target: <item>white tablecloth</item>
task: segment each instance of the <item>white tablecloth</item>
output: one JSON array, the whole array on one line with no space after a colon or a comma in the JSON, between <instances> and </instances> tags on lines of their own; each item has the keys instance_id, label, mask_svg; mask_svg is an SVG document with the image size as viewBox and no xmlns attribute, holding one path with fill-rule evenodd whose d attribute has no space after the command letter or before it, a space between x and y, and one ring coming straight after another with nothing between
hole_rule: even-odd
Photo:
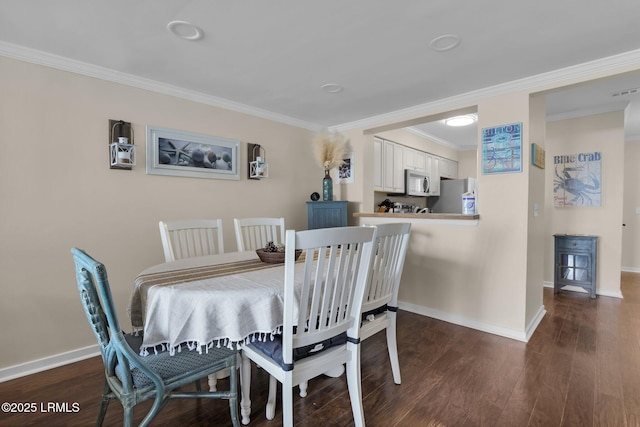
<instances>
[{"instance_id":1,"label":"white tablecloth","mask_svg":"<svg viewBox=\"0 0 640 427\"><path fill-rule=\"evenodd\" d=\"M141 329L140 319L143 319L144 338L141 354L158 349L167 349L173 353L182 343L203 350L210 346L243 344L246 340L268 339L271 334L281 332L283 307L284 264L273 265L250 261L259 259L254 252L248 251L180 260L155 266L142 272L137 279L129 310L134 328ZM213 277L190 280L204 270L219 271L227 268L234 273L220 275L216 272ZM295 271L302 273L301 268ZM164 284L153 284L159 281Z\"/></svg>"}]
</instances>

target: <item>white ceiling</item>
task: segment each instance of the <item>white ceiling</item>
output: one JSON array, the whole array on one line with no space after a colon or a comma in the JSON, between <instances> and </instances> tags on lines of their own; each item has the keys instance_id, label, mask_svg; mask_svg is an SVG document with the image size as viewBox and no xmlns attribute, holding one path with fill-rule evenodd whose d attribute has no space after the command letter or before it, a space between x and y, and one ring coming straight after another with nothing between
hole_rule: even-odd
<instances>
[{"instance_id":1,"label":"white ceiling","mask_svg":"<svg viewBox=\"0 0 640 427\"><path fill-rule=\"evenodd\" d=\"M158 90L313 129L337 127L511 82L624 54L640 59L640 0L619 0L615 2L539 0L534 2L442 0L391 2L387 0L329 0L313 2L296 0L246 1L196 0L113 0L100 2L81 0L0 0L0 54ZM578 111L620 108L620 98L613 100L609 93L640 86L640 77L626 77L606 83L585 85L547 96L548 115L552 118L570 115ZM477 129L455 129L463 134L442 133L441 126L430 125L420 129L447 144L454 144L462 148L475 145ZM167 23L176 20L187 21L203 29L202 40L188 41L177 38L167 30ZM452 50L439 52L428 47L431 39L448 34L457 35L462 42ZM634 108L627 110L627 137L640 135L640 112ZM325 84L339 84L345 90L334 94L320 89ZM618 107L602 105L616 102Z\"/></svg>"}]
</instances>

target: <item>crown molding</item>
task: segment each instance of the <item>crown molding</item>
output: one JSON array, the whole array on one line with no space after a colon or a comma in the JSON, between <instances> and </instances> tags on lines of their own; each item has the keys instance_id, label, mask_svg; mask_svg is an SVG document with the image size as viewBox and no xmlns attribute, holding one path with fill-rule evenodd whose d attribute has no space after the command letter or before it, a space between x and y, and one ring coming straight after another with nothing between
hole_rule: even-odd
<instances>
[{"instance_id":1,"label":"crown molding","mask_svg":"<svg viewBox=\"0 0 640 427\"><path fill-rule=\"evenodd\" d=\"M640 68L640 49L604 58L504 83L427 103L330 127L329 130L340 132L358 128L367 129L395 122L399 122L424 115L432 114L452 109L458 108L462 105L475 105L482 99L522 91L538 92L610 75L634 70Z\"/></svg>"},{"instance_id":2,"label":"crown molding","mask_svg":"<svg viewBox=\"0 0 640 427\"><path fill-rule=\"evenodd\" d=\"M429 140L457 151L477 150L477 146L467 146L457 145L438 137L432 135L417 128L413 127L408 127L404 129L418 136Z\"/></svg>"},{"instance_id":3,"label":"crown molding","mask_svg":"<svg viewBox=\"0 0 640 427\"><path fill-rule=\"evenodd\" d=\"M0 41L0 55L18 60L108 81L175 97L211 106L225 109L313 131L322 130L322 126L232 101L222 98L206 95L202 93L120 72L103 67L94 65L53 54L9 43Z\"/></svg>"},{"instance_id":4,"label":"crown molding","mask_svg":"<svg viewBox=\"0 0 640 427\"><path fill-rule=\"evenodd\" d=\"M570 119L587 116L625 110L629 103L630 102L618 102L620 103L615 103L598 106L594 107L575 110L563 113L548 115L546 117L547 122L551 122Z\"/></svg>"},{"instance_id":5,"label":"crown molding","mask_svg":"<svg viewBox=\"0 0 640 427\"><path fill-rule=\"evenodd\" d=\"M458 108L462 105L475 105L482 99L519 91L539 91L552 89L566 85L640 68L640 49L528 77L395 111L329 127L328 130L340 132L360 128L365 129ZM180 98L257 117L316 132L326 127L221 98L143 78L26 47L0 41L0 55L19 60L57 69Z\"/></svg>"}]
</instances>

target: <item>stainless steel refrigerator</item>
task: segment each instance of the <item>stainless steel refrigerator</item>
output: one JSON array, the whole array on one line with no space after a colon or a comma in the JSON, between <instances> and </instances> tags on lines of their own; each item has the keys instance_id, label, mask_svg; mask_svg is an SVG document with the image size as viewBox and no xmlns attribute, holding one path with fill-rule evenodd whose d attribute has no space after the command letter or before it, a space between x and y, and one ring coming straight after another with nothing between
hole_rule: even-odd
<instances>
[{"instance_id":1,"label":"stainless steel refrigerator","mask_svg":"<svg viewBox=\"0 0 640 427\"><path fill-rule=\"evenodd\" d=\"M444 179L440 181L440 196L429 198L434 200L430 204L433 213L451 213L462 214L462 195L465 193L470 193L474 191L476 184L475 178L465 178L463 179Z\"/></svg>"}]
</instances>

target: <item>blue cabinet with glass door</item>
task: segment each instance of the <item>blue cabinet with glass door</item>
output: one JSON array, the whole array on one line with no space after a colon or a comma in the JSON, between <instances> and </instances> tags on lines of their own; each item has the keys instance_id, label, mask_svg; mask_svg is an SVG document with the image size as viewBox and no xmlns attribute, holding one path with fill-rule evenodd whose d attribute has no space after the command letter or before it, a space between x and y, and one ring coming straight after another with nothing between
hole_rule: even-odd
<instances>
[{"instance_id":1,"label":"blue cabinet with glass door","mask_svg":"<svg viewBox=\"0 0 640 427\"><path fill-rule=\"evenodd\" d=\"M555 244L555 262L554 285L554 293L558 293L565 286L573 286L582 288L589 293L591 298L596 298L596 276L597 254L597 236L584 235L554 234Z\"/></svg>"}]
</instances>

